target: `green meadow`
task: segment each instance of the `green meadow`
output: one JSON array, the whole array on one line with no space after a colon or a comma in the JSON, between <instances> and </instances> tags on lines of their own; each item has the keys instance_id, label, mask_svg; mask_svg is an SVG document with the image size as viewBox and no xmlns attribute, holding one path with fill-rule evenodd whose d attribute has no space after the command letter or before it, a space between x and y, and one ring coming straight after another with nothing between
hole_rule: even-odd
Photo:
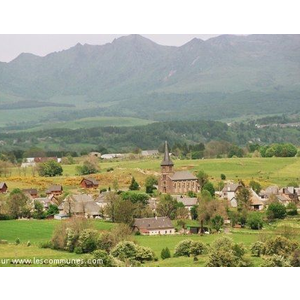
<instances>
[{"instance_id":1,"label":"green meadow","mask_svg":"<svg viewBox=\"0 0 300 300\"><path fill-rule=\"evenodd\" d=\"M58 251L50 249L44 249L39 247L40 243L50 240L56 225L63 221L53 220L12 220L10 221L0 221L0 240L7 240L8 244L0 244L0 266L6 265L4 259L31 259L35 258L48 259L61 258L72 259L80 259L85 255L79 255L63 251ZM215 239L225 236L232 238L237 243L243 242L248 249L252 243L267 236L276 234L276 228L285 225L292 225L298 233L300 227L299 219L287 219L273 224L272 226L267 225L265 229L257 231L246 229L235 229L227 234L214 234L201 236L197 235L179 235L179 234L167 236L133 236L134 240L140 245L150 247L155 253L159 260L147 263L143 266L158 267L179 267L186 266L190 267L197 266L205 266L207 259L207 254L198 257L198 261L194 261L192 257L173 257L169 259L163 260L160 257L161 250L167 246L170 250L172 255L177 244L184 239L189 239L201 241L209 246ZM95 228L103 232L111 229L116 224L100 220L93 220ZM247 257L252 261L253 266L258 266L262 263L262 258L255 258L251 257L248 250ZM16 238L20 238L20 245L15 245ZM32 246L26 245L29 240ZM299 233L296 240L300 241Z\"/></svg>"}]
</instances>

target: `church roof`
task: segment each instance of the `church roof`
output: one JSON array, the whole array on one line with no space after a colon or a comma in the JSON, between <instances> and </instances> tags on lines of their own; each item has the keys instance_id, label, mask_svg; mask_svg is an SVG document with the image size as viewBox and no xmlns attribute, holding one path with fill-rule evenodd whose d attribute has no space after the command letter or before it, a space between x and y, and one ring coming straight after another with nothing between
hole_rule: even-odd
<instances>
[{"instance_id":1,"label":"church roof","mask_svg":"<svg viewBox=\"0 0 300 300\"><path fill-rule=\"evenodd\" d=\"M197 177L190 172L188 171L178 171L168 177L172 178L170 179L173 180L197 180Z\"/></svg>"},{"instance_id":2,"label":"church roof","mask_svg":"<svg viewBox=\"0 0 300 300\"><path fill-rule=\"evenodd\" d=\"M167 141L165 141L165 145L164 156L162 163L161 161L161 166L173 166L174 164L171 159L170 156L169 152L168 147Z\"/></svg>"}]
</instances>

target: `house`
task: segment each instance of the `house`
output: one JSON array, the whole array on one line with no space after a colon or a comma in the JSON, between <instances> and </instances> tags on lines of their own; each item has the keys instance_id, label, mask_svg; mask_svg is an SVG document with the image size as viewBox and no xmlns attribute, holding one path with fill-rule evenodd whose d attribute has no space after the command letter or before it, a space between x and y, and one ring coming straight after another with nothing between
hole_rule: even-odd
<instances>
[{"instance_id":1,"label":"house","mask_svg":"<svg viewBox=\"0 0 300 300\"><path fill-rule=\"evenodd\" d=\"M96 199L95 201L100 208L101 209L103 210L107 204L106 196L111 192L102 192Z\"/></svg>"},{"instance_id":2,"label":"house","mask_svg":"<svg viewBox=\"0 0 300 300\"><path fill-rule=\"evenodd\" d=\"M38 197L38 193L37 189L36 189L30 188L32 189L25 189L21 190L24 191L22 192L28 195L32 198L36 198Z\"/></svg>"},{"instance_id":3,"label":"house","mask_svg":"<svg viewBox=\"0 0 300 300\"><path fill-rule=\"evenodd\" d=\"M283 187L279 192L279 193L288 197L291 201L292 202L298 203L297 202L299 201L298 188L290 187Z\"/></svg>"},{"instance_id":4,"label":"house","mask_svg":"<svg viewBox=\"0 0 300 300\"><path fill-rule=\"evenodd\" d=\"M141 155L145 157L155 156L159 155L159 154L158 150L143 150L142 152L141 150Z\"/></svg>"},{"instance_id":5,"label":"house","mask_svg":"<svg viewBox=\"0 0 300 300\"><path fill-rule=\"evenodd\" d=\"M133 227L135 231L139 231L141 234L148 235L168 235L175 234L175 229L169 217L156 217L152 218L147 218L135 219Z\"/></svg>"},{"instance_id":6,"label":"house","mask_svg":"<svg viewBox=\"0 0 300 300\"><path fill-rule=\"evenodd\" d=\"M113 159L120 158L124 157L124 154L120 154L118 153L116 154L105 154L101 155L101 159Z\"/></svg>"},{"instance_id":7,"label":"house","mask_svg":"<svg viewBox=\"0 0 300 300\"><path fill-rule=\"evenodd\" d=\"M259 195L257 195L257 193L252 189L250 189L250 205L253 210L262 210L264 208L264 204L265 204Z\"/></svg>"},{"instance_id":8,"label":"house","mask_svg":"<svg viewBox=\"0 0 300 300\"><path fill-rule=\"evenodd\" d=\"M80 183L81 187L84 188L98 188L99 184L99 183L96 179L92 178L83 178Z\"/></svg>"},{"instance_id":9,"label":"house","mask_svg":"<svg viewBox=\"0 0 300 300\"><path fill-rule=\"evenodd\" d=\"M173 167L174 165L170 157L168 149L167 141L166 140L165 145L164 157L161 163L161 177L159 178L158 189L161 193L178 194L184 194L190 191L197 193L199 188L198 178L194 175L188 171L184 171L174 172Z\"/></svg>"},{"instance_id":10,"label":"house","mask_svg":"<svg viewBox=\"0 0 300 300\"><path fill-rule=\"evenodd\" d=\"M225 185L220 194L221 198L226 199L229 201L231 206L233 207L237 207L237 203L236 196L237 192L242 188L242 185L238 183L239 184L233 183L229 183Z\"/></svg>"},{"instance_id":11,"label":"house","mask_svg":"<svg viewBox=\"0 0 300 300\"><path fill-rule=\"evenodd\" d=\"M0 193L6 193L8 188L7 184L4 182L0 182Z\"/></svg>"},{"instance_id":12,"label":"house","mask_svg":"<svg viewBox=\"0 0 300 300\"><path fill-rule=\"evenodd\" d=\"M277 195L279 194L279 190L278 186L270 186L265 189L266 190L261 190L259 194L259 196L263 199L269 199L271 195Z\"/></svg>"},{"instance_id":13,"label":"house","mask_svg":"<svg viewBox=\"0 0 300 300\"><path fill-rule=\"evenodd\" d=\"M63 187L60 185L52 185L46 190L46 194L49 195L60 196L63 192Z\"/></svg>"},{"instance_id":14,"label":"house","mask_svg":"<svg viewBox=\"0 0 300 300\"><path fill-rule=\"evenodd\" d=\"M59 207L60 213L63 214L70 215L83 216L87 218L94 218L100 216L100 207L96 202L91 195L85 194L81 194L75 195L76 194L67 196Z\"/></svg>"},{"instance_id":15,"label":"house","mask_svg":"<svg viewBox=\"0 0 300 300\"><path fill-rule=\"evenodd\" d=\"M277 200L282 204L285 206L286 206L290 203L293 202L287 195L283 194L278 194L280 195L275 195Z\"/></svg>"},{"instance_id":16,"label":"house","mask_svg":"<svg viewBox=\"0 0 300 300\"><path fill-rule=\"evenodd\" d=\"M43 205L45 211L46 210L47 210L51 204L56 205L57 203L53 195L49 195L51 196L45 197L34 198L34 201L38 201L39 202Z\"/></svg>"},{"instance_id":17,"label":"house","mask_svg":"<svg viewBox=\"0 0 300 300\"><path fill-rule=\"evenodd\" d=\"M179 202L183 203L183 204L185 207L186 208L190 211L192 207L197 205L198 203L198 199L195 197L189 197L182 195L172 195L172 197L176 199Z\"/></svg>"}]
</instances>

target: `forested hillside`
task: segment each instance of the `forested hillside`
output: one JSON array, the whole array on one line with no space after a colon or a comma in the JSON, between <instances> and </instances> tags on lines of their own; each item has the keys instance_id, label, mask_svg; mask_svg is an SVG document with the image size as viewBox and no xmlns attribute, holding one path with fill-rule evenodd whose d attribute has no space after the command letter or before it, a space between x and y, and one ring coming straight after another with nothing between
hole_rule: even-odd
<instances>
[{"instance_id":1,"label":"forested hillside","mask_svg":"<svg viewBox=\"0 0 300 300\"><path fill-rule=\"evenodd\" d=\"M62 122L89 117L110 116L136 117L151 120L199 120L203 119L218 120L243 117L251 115L266 115L299 112L300 72L300 35L252 35L244 36L224 35L213 38L206 41L195 39L180 47L172 47L159 45L139 35L131 35L117 39L111 43L101 46L83 45L79 44L67 50L50 54L44 57L40 57L30 54L22 54L10 63L0 63L0 127L21 125L26 127Z\"/></svg>"}]
</instances>

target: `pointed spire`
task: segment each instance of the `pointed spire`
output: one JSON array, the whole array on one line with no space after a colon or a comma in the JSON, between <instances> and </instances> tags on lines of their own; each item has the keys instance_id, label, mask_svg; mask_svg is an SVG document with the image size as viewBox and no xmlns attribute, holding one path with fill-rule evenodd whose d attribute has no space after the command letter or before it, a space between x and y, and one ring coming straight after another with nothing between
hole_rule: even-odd
<instances>
[{"instance_id":1,"label":"pointed spire","mask_svg":"<svg viewBox=\"0 0 300 300\"><path fill-rule=\"evenodd\" d=\"M164 157L163 161L161 162L161 166L172 166L174 165L171 159L170 158L168 147L167 141L165 141Z\"/></svg>"}]
</instances>

